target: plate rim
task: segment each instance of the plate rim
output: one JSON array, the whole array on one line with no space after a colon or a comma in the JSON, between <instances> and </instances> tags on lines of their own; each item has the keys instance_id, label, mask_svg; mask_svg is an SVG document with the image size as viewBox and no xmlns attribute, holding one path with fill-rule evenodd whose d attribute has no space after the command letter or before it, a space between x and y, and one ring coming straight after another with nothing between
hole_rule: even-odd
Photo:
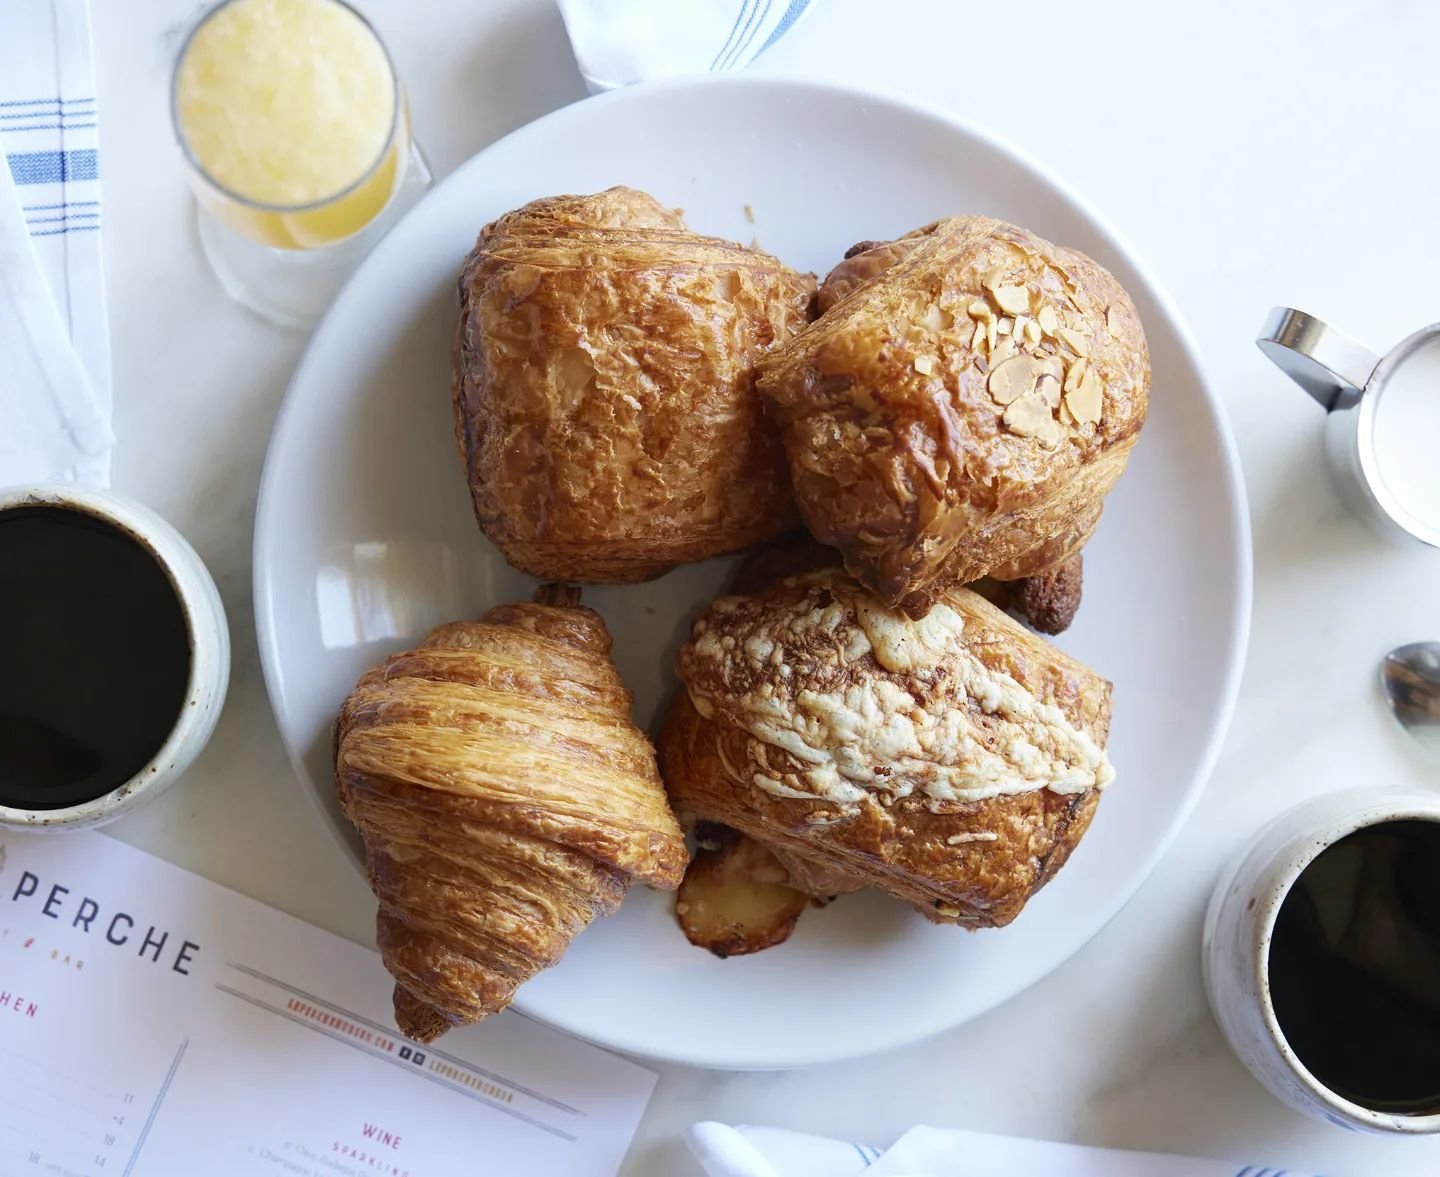
<instances>
[{"instance_id":1,"label":"plate rim","mask_svg":"<svg viewBox=\"0 0 1440 1177\"><path fill-rule=\"evenodd\" d=\"M570 117L577 106L611 106L650 101L651 94L718 89L773 90L777 99L794 92L885 107L904 117L924 119L971 139L1044 184L1088 221L1114 254L1123 258L1147 289L1175 337L1181 358L1193 371L1217 442L1234 549L1230 580L1235 609L1226 639L1227 670L1205 742L1170 820L1128 874L1114 901L1089 933L1063 957L1025 975L1022 985L973 1009L960 1019L936 1018L885 1043L855 1051L838 1035L829 1043L759 1056L704 1054L636 1042L623 1033L599 1034L538 1015L526 1007L523 986L510 1008L522 1016L603 1047L662 1062L722 1070L780 1070L838 1062L909 1046L977 1019L1028 990L1071 960L1132 902L1188 822L1218 762L1233 719L1247 657L1253 610L1253 542L1247 492L1237 445L1225 406L1209 379L1188 322L1145 258L1081 192L1037 159L968 118L930 102L883 88L759 73L683 76L643 83L595 95L553 110L504 134L457 165L399 220L349 277L305 343L268 436L255 509L251 587L259 659L271 715L297 784L320 816L341 854L350 859L346 833L309 779L302 749L293 746L281 717L284 695L276 636L271 530L283 525L283 513L276 511L277 448L298 400L293 394L316 360L317 342L331 327L335 312L370 270L397 248L401 230L448 186L457 185L494 150L545 123Z\"/></svg>"}]
</instances>

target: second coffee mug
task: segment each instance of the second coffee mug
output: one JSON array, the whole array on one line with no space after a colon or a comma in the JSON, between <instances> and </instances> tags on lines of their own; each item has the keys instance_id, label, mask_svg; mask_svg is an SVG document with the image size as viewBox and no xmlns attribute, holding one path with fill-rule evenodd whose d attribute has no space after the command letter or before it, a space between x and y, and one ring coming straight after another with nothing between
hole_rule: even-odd
<instances>
[{"instance_id":1,"label":"second coffee mug","mask_svg":"<svg viewBox=\"0 0 1440 1177\"><path fill-rule=\"evenodd\" d=\"M1353 1130L1410 1135L1440 1132L1440 798L1398 789L1360 789L1319 797L1286 813L1266 827L1223 875L1209 907L1204 931L1203 964L1207 995L1222 1032L1239 1059L1270 1092L1301 1112Z\"/></svg>"}]
</instances>

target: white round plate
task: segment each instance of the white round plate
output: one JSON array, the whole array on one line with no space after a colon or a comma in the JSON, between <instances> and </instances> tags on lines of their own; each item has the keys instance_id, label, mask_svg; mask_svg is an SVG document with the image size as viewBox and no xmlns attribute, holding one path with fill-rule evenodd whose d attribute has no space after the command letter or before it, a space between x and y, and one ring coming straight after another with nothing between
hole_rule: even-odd
<instances>
[{"instance_id":1,"label":"white round plate","mask_svg":"<svg viewBox=\"0 0 1440 1177\"><path fill-rule=\"evenodd\" d=\"M904 102L829 86L741 76L630 88L564 108L508 136L457 169L398 225L359 269L312 338L278 418L263 476L255 544L256 613L265 675L281 731L296 768L358 867L358 846L332 799L331 720L360 673L437 625L531 593L534 582L510 569L476 528L452 437L449 375L458 268L483 223L536 197L630 184L682 209L694 230L760 244L794 266L823 274L854 241L895 236L945 214L990 213L1090 254L1112 270L1135 298L1155 367L1149 424L1086 552L1086 591L1078 620L1059 644L1115 682L1111 753L1119 775L1071 862L1010 928L972 933L935 925L882 893L860 893L803 916L790 942L754 956L720 960L686 943L671 914L672 897L637 888L619 913L582 933L561 963L521 988L519 1011L600 1044L652 1057L730 1069L807 1065L894 1047L964 1022L1016 994L1062 963L1110 920L1144 880L1193 805L1217 753L1238 684L1249 617L1250 554L1243 490L1232 440L1176 312L1130 251L1083 201L1048 174L970 126ZM606 616L641 725L651 725L689 619L726 581L729 560L680 569L648 585L589 589L584 598ZM908 993L876 1016L875 994Z\"/></svg>"}]
</instances>

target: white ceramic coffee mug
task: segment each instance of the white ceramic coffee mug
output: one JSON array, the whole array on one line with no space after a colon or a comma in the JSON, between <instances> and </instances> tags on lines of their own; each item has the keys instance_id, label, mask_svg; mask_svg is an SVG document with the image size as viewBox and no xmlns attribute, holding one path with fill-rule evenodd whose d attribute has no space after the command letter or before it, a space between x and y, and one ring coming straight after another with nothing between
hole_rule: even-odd
<instances>
[{"instance_id":1,"label":"white ceramic coffee mug","mask_svg":"<svg viewBox=\"0 0 1440 1177\"><path fill-rule=\"evenodd\" d=\"M66 486L0 489L0 515L11 509L33 507L59 507L92 516L134 539L149 553L170 581L184 618L189 642L189 671L184 700L172 730L152 759L127 781L96 799L64 808L33 811L0 805L0 828L58 831L98 826L114 820L159 795L177 781L209 740L223 707L230 671L230 640L223 604L208 570L183 536L156 513L133 501L111 493Z\"/></svg>"},{"instance_id":2,"label":"white ceramic coffee mug","mask_svg":"<svg viewBox=\"0 0 1440 1177\"><path fill-rule=\"evenodd\" d=\"M1378 1111L1345 1099L1317 1080L1296 1056L1281 1031L1271 998L1269 979L1270 948L1280 907L1295 881L1323 850L1358 830L1384 822L1410 820L1440 822L1440 798L1406 789L1352 789L1308 801L1271 822L1223 874L1208 909L1203 942L1203 968L1207 995L1220 1029L1240 1060L1271 1093L1299 1111L1348 1129L1410 1135L1440 1132L1440 1114L1404 1114Z\"/></svg>"}]
</instances>

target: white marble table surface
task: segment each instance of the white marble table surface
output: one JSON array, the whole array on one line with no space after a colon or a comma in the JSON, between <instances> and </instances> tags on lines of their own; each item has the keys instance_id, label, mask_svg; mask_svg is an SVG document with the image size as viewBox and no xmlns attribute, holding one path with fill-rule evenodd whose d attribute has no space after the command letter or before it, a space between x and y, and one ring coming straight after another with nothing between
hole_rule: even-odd
<instances>
[{"instance_id":1,"label":"white marble table surface","mask_svg":"<svg viewBox=\"0 0 1440 1177\"><path fill-rule=\"evenodd\" d=\"M1390 723L1375 685L1376 659L1394 643L1440 635L1440 555L1391 549L1344 516L1320 465L1321 413L1262 359L1251 341L1269 305L1287 301L1329 317L1380 349L1440 315L1434 272L1440 241L1437 210L1440 8L1433 0L1216 0L1206 3L1046 0L1007 6L972 0L819 0L816 13L756 68L904 91L977 119L1066 176L1130 237L1188 317L1239 438L1257 543L1254 636L1238 712L1206 796L1153 877L1110 927L1053 976L979 1021L914 1047L851 1063L789 1074L713 1074L667 1065L625 1173L676 1177L693 1172L677 1133L698 1117L777 1124L885 1144L915 1121L1094 1143L1257 1160L1337 1177L1440 1172L1440 1142L1367 1139L1303 1119L1269 1097L1229 1054L1207 1012L1197 967L1202 908L1222 861L1269 816L1316 791L1363 783L1440 784L1440 772ZM202 262L169 129L166 94L170 61L197 0L92 3L104 120L105 238L117 408L114 484L169 516L212 567L230 612L236 655L229 705L211 746L180 787L111 832L240 891L359 940L368 936L372 901L293 780L269 712L258 666L249 595L252 512L270 425L305 339L261 323L225 300ZM439 175L508 130L584 95L557 15L549 0L360 0L386 37L411 92L415 126ZM903 977L873 1012L905 996Z\"/></svg>"}]
</instances>

